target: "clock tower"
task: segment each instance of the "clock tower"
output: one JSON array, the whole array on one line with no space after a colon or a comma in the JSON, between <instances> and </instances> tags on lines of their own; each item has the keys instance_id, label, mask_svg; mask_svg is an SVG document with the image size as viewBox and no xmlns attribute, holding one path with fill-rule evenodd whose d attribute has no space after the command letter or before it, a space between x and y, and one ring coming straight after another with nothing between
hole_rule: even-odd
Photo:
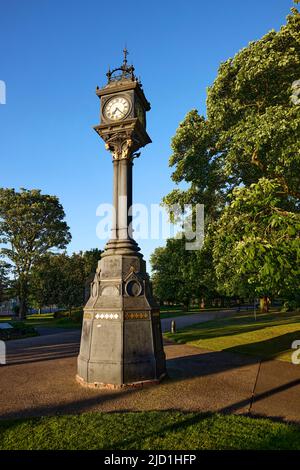
<instances>
[{"instance_id":1,"label":"clock tower","mask_svg":"<svg viewBox=\"0 0 300 470\"><path fill-rule=\"evenodd\" d=\"M159 382L165 374L165 357L163 349L159 309L153 298L144 260L137 243L133 239L131 229L132 185L132 175L133 159L139 156L138 150L152 141L146 131L146 114L150 109L150 105L145 96L141 83L134 74L134 67L127 64L127 51L125 48L123 65L107 73L107 84L101 89L97 87L96 93L100 100L100 124L93 128L104 141L106 149L111 152L113 165L113 215L111 236L99 261L94 279L91 284L90 297L84 308L84 312L77 379L82 385L115 388L140 385L151 382Z\"/></svg>"}]
</instances>

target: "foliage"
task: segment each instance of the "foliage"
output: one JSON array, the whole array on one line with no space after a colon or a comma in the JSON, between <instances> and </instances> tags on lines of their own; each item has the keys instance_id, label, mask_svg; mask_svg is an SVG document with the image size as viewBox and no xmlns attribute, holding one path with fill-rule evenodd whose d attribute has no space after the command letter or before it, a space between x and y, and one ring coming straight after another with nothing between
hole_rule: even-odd
<instances>
[{"instance_id":1,"label":"foliage","mask_svg":"<svg viewBox=\"0 0 300 470\"><path fill-rule=\"evenodd\" d=\"M192 298L204 298L209 299L216 295L214 288L214 284L211 278L211 271L210 266L211 260L206 249L199 251L185 250L185 238L173 238L167 240L166 246L157 248L151 256L150 260L153 270L152 281L154 294L161 301L183 303L187 309Z\"/></svg>"},{"instance_id":2,"label":"foliage","mask_svg":"<svg viewBox=\"0 0 300 470\"><path fill-rule=\"evenodd\" d=\"M167 301L183 303L188 306L192 291L191 267L192 263L193 252L185 250L185 243L183 239L175 238L167 239L166 247L158 247L151 256L150 261L154 272L152 278L154 295L158 297L162 301Z\"/></svg>"},{"instance_id":3,"label":"foliage","mask_svg":"<svg viewBox=\"0 0 300 470\"><path fill-rule=\"evenodd\" d=\"M61 255L58 255L47 253L39 258L31 270L29 282L29 298L31 306L38 308L40 312L43 306L55 305L57 303L58 293L60 289L61 275Z\"/></svg>"},{"instance_id":4,"label":"foliage","mask_svg":"<svg viewBox=\"0 0 300 470\"><path fill-rule=\"evenodd\" d=\"M13 328L7 329L0 329L0 340L5 341L18 339L35 336L39 336L37 330L33 327L23 322L17 321L19 322L10 322L11 326L13 326Z\"/></svg>"},{"instance_id":5,"label":"foliage","mask_svg":"<svg viewBox=\"0 0 300 470\"><path fill-rule=\"evenodd\" d=\"M289 211L289 202L282 196L281 186L276 182L262 177L258 183L254 183L250 187L236 188L233 192L231 204L226 207L219 220L214 227L215 231L213 235L213 259L215 268L218 290L231 294L237 294L255 297L260 296L276 296L290 298L300 293L300 214Z\"/></svg>"},{"instance_id":6,"label":"foliage","mask_svg":"<svg viewBox=\"0 0 300 470\"><path fill-rule=\"evenodd\" d=\"M299 297L300 275L299 261L300 159L299 143L300 137L300 106L295 106L291 99L292 83L300 78L300 13L294 7L285 24L278 32L271 31L257 41L251 43L221 65L216 80L208 90L207 103L207 117L200 116L196 110L191 110L180 125L172 142L170 165L175 167L172 177L175 183L188 182L188 189L175 189L163 199L165 205L205 203L206 221L206 239L204 250L211 261L207 279L216 280L216 288L225 295L278 295L295 298ZM200 262L198 274L202 277Z\"/></svg>"},{"instance_id":7,"label":"foliage","mask_svg":"<svg viewBox=\"0 0 300 470\"><path fill-rule=\"evenodd\" d=\"M53 316L55 319L62 320L64 320L60 322L61 326L65 320L67 324L70 321L76 324L81 324L83 319L83 310L81 307L80 309L76 309L71 311L71 313L67 311L59 311L55 312Z\"/></svg>"},{"instance_id":8,"label":"foliage","mask_svg":"<svg viewBox=\"0 0 300 470\"><path fill-rule=\"evenodd\" d=\"M64 249L71 238L69 228L64 220L65 215L62 207L57 197L48 195L43 195L40 190L29 190L21 189L19 193L12 189L0 188L0 242L6 246L1 249L1 254L12 262L17 278L17 293L20 300L20 316L24 317L26 314L28 301L28 292L29 276L34 265L39 261L41 256L48 252L53 248Z\"/></svg>"},{"instance_id":9,"label":"foliage","mask_svg":"<svg viewBox=\"0 0 300 470\"><path fill-rule=\"evenodd\" d=\"M86 286L92 274L94 275L101 253L97 248L83 252L75 253L70 256L65 253L59 254L47 254L40 258L40 259L33 268L30 277L30 299L32 303L40 309L46 305L57 305L71 309L75 307L83 305L85 298L85 292Z\"/></svg>"},{"instance_id":10,"label":"foliage","mask_svg":"<svg viewBox=\"0 0 300 470\"><path fill-rule=\"evenodd\" d=\"M98 248L94 248L83 252L79 252L79 254L83 257L85 274L86 279L89 279L91 276L95 274L97 267L99 261L101 256L102 251Z\"/></svg>"}]
</instances>

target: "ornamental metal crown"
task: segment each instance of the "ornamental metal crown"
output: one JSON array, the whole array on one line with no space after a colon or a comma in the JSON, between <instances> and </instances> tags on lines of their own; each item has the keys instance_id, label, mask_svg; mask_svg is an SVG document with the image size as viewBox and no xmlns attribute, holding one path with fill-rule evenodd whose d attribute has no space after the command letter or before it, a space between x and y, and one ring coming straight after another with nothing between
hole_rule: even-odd
<instances>
[{"instance_id":1,"label":"ornamental metal crown","mask_svg":"<svg viewBox=\"0 0 300 470\"><path fill-rule=\"evenodd\" d=\"M108 83L115 81L126 80L139 81L135 75L134 74L134 69L133 65L128 66L127 56L129 55L127 48L125 47L123 51L124 56L123 60L123 64L119 67L112 70L112 71L109 69L106 75L108 79Z\"/></svg>"}]
</instances>

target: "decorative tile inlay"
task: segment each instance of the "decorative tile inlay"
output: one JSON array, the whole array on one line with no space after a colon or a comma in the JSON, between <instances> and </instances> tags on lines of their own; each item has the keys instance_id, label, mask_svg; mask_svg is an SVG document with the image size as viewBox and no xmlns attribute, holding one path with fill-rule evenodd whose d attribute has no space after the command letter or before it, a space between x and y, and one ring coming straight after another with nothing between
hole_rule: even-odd
<instances>
[{"instance_id":1,"label":"decorative tile inlay","mask_svg":"<svg viewBox=\"0 0 300 470\"><path fill-rule=\"evenodd\" d=\"M92 319L92 314L90 313L84 313L84 318L85 320L89 320Z\"/></svg>"},{"instance_id":2,"label":"decorative tile inlay","mask_svg":"<svg viewBox=\"0 0 300 470\"><path fill-rule=\"evenodd\" d=\"M109 319L113 320L114 319L118 319L119 317L119 315L115 313L97 313L95 316L96 319Z\"/></svg>"},{"instance_id":3,"label":"decorative tile inlay","mask_svg":"<svg viewBox=\"0 0 300 470\"><path fill-rule=\"evenodd\" d=\"M125 315L125 320L145 319L148 319L148 313L132 312L126 312Z\"/></svg>"}]
</instances>

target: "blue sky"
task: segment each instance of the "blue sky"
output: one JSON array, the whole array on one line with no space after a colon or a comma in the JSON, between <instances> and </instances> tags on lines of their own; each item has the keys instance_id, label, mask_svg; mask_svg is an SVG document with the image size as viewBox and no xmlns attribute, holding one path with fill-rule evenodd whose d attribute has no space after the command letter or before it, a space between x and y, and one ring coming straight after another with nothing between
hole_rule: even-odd
<instances>
[{"instance_id":1,"label":"blue sky","mask_svg":"<svg viewBox=\"0 0 300 470\"><path fill-rule=\"evenodd\" d=\"M130 54L128 60L134 64L137 75L141 77L145 93L152 107L148 117L148 131L153 143L145 148L134 166L134 201L148 205L159 202L174 186L170 178L171 170L168 166L171 139L184 115L193 107L205 114L206 90L216 76L219 64L236 53L240 49L272 29L279 29L293 4L292 0L214 0L157 0L147 1L115 0L110 2L99 0L1 0L0 7L0 79L5 81L7 89L7 104L0 106L0 186L5 187L39 188L45 193L57 195L64 207L73 238L68 248L69 252L104 246L96 235L97 216L96 209L100 203L111 201L112 185L112 169L111 158L92 126L99 123L99 101L95 94L95 87L105 85L108 66L115 67L121 64L123 47L126 43ZM140 245L147 260L155 247L164 243L158 240L141 240Z\"/></svg>"}]
</instances>

